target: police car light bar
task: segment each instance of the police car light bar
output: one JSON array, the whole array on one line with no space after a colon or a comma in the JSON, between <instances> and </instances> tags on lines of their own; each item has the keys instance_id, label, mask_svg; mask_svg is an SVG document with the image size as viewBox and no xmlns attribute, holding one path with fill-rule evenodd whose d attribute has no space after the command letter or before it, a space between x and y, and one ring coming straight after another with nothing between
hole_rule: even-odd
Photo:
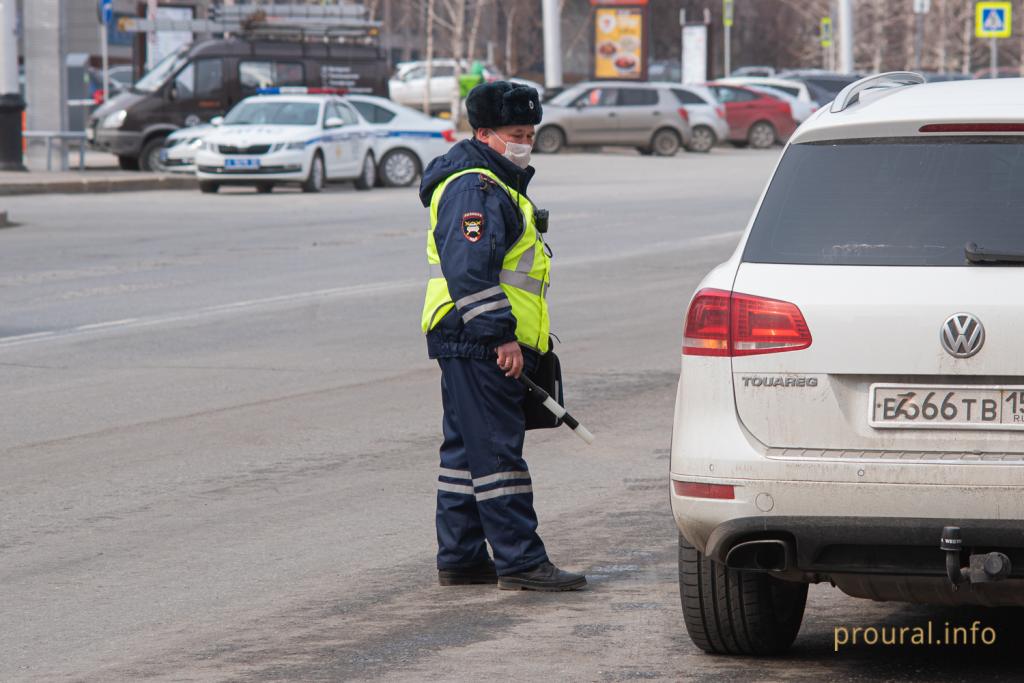
<instances>
[{"instance_id":1,"label":"police car light bar","mask_svg":"<svg viewBox=\"0 0 1024 683\"><path fill-rule=\"evenodd\" d=\"M324 94L343 95L349 92L347 88L322 87L286 86L281 87L275 87L259 88L256 93L262 95L293 94Z\"/></svg>"}]
</instances>

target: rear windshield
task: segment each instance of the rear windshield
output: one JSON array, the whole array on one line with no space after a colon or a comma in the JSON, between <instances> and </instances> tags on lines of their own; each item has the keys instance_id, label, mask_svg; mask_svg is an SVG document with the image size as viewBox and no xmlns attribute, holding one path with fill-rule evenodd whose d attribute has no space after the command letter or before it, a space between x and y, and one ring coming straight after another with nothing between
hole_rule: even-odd
<instances>
[{"instance_id":1,"label":"rear windshield","mask_svg":"<svg viewBox=\"0 0 1024 683\"><path fill-rule=\"evenodd\" d=\"M781 161L753 225L743 256L744 261L762 263L919 266L966 266L964 248L967 241L998 251L1024 251L1024 138L966 138L962 137L863 141L792 145Z\"/></svg>"}]
</instances>

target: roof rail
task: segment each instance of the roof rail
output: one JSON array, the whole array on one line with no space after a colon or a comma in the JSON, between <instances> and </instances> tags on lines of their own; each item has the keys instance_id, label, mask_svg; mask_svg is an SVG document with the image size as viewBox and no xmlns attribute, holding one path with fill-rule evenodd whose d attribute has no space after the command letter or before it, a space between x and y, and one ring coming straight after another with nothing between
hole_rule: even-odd
<instances>
[{"instance_id":1,"label":"roof rail","mask_svg":"<svg viewBox=\"0 0 1024 683\"><path fill-rule=\"evenodd\" d=\"M861 79L845 87L838 95L833 102L830 109L831 113L840 113L859 100L860 94L866 90L876 88L889 88L922 84L926 81L921 74L905 71L898 71L879 74Z\"/></svg>"}]
</instances>

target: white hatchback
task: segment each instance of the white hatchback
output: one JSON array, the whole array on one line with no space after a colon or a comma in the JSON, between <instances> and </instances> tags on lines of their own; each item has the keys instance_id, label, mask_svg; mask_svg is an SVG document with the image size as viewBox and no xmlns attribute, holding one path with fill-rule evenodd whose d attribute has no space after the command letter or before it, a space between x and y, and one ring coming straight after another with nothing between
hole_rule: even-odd
<instances>
[{"instance_id":1,"label":"white hatchback","mask_svg":"<svg viewBox=\"0 0 1024 683\"><path fill-rule=\"evenodd\" d=\"M832 104L816 112L792 137L734 255L707 275L692 298L686 315L671 457L671 505L680 534L679 576L684 620L693 642L708 652L765 655L783 651L794 641L802 619L809 583L828 582L854 597L948 605L1024 605L1024 321L1024 301L1017 291L1024 257L1024 94L1021 81L987 80L924 84L917 74L897 73L864 79L846 88Z\"/></svg>"},{"instance_id":2,"label":"white hatchback","mask_svg":"<svg viewBox=\"0 0 1024 683\"><path fill-rule=\"evenodd\" d=\"M305 192L319 192L328 180L353 180L357 189L370 189L376 181L376 165L373 148L374 131L349 104L336 95L314 94L291 94L291 88L273 89L283 94L263 94L244 99L229 112L217 130L204 137L195 159L197 176L201 192L215 192L223 185L252 185L262 192L270 192L277 183L299 183Z\"/></svg>"}]
</instances>

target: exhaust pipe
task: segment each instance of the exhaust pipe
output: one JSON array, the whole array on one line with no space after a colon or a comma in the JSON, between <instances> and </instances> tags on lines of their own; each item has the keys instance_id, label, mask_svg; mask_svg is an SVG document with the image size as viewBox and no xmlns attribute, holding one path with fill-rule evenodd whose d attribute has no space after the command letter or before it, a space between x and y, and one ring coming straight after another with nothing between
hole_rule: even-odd
<instances>
[{"instance_id":1,"label":"exhaust pipe","mask_svg":"<svg viewBox=\"0 0 1024 683\"><path fill-rule=\"evenodd\" d=\"M791 542L778 539L762 539L740 543L732 547L725 557L726 565L731 568L750 571L769 572L783 572L795 567L795 550Z\"/></svg>"}]
</instances>

